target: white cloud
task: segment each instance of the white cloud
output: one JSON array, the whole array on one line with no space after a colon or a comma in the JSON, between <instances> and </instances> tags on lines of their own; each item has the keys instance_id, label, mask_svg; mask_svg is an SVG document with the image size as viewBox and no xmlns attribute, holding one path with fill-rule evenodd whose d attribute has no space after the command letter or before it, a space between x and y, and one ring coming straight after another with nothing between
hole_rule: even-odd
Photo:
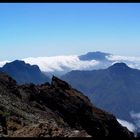
<instances>
[{"instance_id":1,"label":"white cloud","mask_svg":"<svg viewBox=\"0 0 140 140\"><path fill-rule=\"evenodd\" d=\"M137 129L135 125L134 124L124 120L118 119L117 120L122 126L126 127L131 131L133 132Z\"/></svg>"},{"instance_id":2,"label":"white cloud","mask_svg":"<svg viewBox=\"0 0 140 140\"><path fill-rule=\"evenodd\" d=\"M41 57L33 58L33 57L22 59L27 63L28 63L32 65L35 64L39 66L41 70L45 72L62 71L69 70L67 71L76 70L86 70L91 69L96 65L99 63L99 62L95 60L89 61L83 61L79 60L78 56L74 55L70 56L61 56L45 57Z\"/></svg>"},{"instance_id":3,"label":"white cloud","mask_svg":"<svg viewBox=\"0 0 140 140\"><path fill-rule=\"evenodd\" d=\"M136 113L133 111L131 111L130 114L131 117L135 123L138 128L140 128L140 112Z\"/></svg>"},{"instance_id":4,"label":"white cloud","mask_svg":"<svg viewBox=\"0 0 140 140\"><path fill-rule=\"evenodd\" d=\"M112 64L119 62L123 62L127 64L129 67L137 69L140 69L140 57L133 57L127 56L113 55L109 55L111 56L106 56L106 58L110 61L112 61Z\"/></svg>"},{"instance_id":5,"label":"white cloud","mask_svg":"<svg viewBox=\"0 0 140 140\"><path fill-rule=\"evenodd\" d=\"M68 56L59 56L45 57L41 57L33 58L33 57L22 59L27 63L28 63L32 65L35 64L39 66L42 71L47 72L54 72L58 71L64 73L62 72L67 72L73 70L88 70L99 69L106 68L113 64L118 62L122 62L126 63L129 67L133 68L140 69L140 57L133 57L125 56L113 55L107 56L105 57L109 60L108 61L104 62L93 60L87 61L83 61L79 59L77 55L72 55Z\"/></svg>"},{"instance_id":6,"label":"white cloud","mask_svg":"<svg viewBox=\"0 0 140 140\"><path fill-rule=\"evenodd\" d=\"M136 61L140 62L140 57L136 57L126 56L114 55L113 55L106 56L107 59L113 61L127 61L138 62Z\"/></svg>"},{"instance_id":7,"label":"white cloud","mask_svg":"<svg viewBox=\"0 0 140 140\"><path fill-rule=\"evenodd\" d=\"M0 63L0 67L2 67L7 63L11 61L3 61L1 62Z\"/></svg>"},{"instance_id":8,"label":"white cloud","mask_svg":"<svg viewBox=\"0 0 140 140\"><path fill-rule=\"evenodd\" d=\"M126 63L129 67L133 68L140 69L140 57L134 57L124 56L114 55L106 56L106 57L108 61L98 61L94 60L84 61L80 60L78 56L76 55L72 55L68 56L61 56L43 57L32 57L21 59L24 61L32 65L38 65L41 70L41 71L53 74L59 73L63 74L72 70L86 70L101 69L106 68L118 62L122 62ZM4 62L0 62L0 67L2 67L6 62L10 62L8 61L2 61Z\"/></svg>"},{"instance_id":9,"label":"white cloud","mask_svg":"<svg viewBox=\"0 0 140 140\"><path fill-rule=\"evenodd\" d=\"M133 112L135 111L131 111L130 114L133 119L140 119L140 112L138 113Z\"/></svg>"}]
</instances>

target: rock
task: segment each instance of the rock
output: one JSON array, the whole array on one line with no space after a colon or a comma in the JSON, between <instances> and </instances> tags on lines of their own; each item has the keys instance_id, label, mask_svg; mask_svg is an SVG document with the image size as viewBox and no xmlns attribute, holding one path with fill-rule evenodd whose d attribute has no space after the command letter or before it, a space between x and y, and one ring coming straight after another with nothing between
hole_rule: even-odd
<instances>
[{"instance_id":1,"label":"rock","mask_svg":"<svg viewBox=\"0 0 140 140\"><path fill-rule=\"evenodd\" d=\"M69 89L72 87L67 83L66 82L61 80L54 76L52 78L51 86L56 88Z\"/></svg>"},{"instance_id":2,"label":"rock","mask_svg":"<svg viewBox=\"0 0 140 140\"><path fill-rule=\"evenodd\" d=\"M6 117L1 114L0 115L0 134L3 135L7 135L8 131L7 133L7 126Z\"/></svg>"},{"instance_id":3,"label":"rock","mask_svg":"<svg viewBox=\"0 0 140 140\"><path fill-rule=\"evenodd\" d=\"M100 109L95 107L86 96L85 96L80 92L72 88L67 82L63 81L56 77L52 77L52 83L50 84L35 85L33 84L20 85L20 86L16 84L14 80L7 78L10 76L3 76L3 74L0 74L0 79L4 84L0 83L0 93L1 97L0 106L2 114L3 116L5 111L8 118L4 121L4 127L6 123L7 132L9 137L94 137L94 138L102 136L103 137L107 136L108 137L131 138L135 135L127 129L121 126L113 115ZM6 128L3 132L6 134Z\"/></svg>"}]
</instances>

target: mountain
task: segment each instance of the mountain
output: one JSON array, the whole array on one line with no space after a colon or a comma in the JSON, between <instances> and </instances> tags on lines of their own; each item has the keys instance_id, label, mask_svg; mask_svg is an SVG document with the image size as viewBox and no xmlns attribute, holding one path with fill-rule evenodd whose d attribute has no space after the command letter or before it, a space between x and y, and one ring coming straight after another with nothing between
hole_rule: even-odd
<instances>
[{"instance_id":1,"label":"mountain","mask_svg":"<svg viewBox=\"0 0 140 140\"><path fill-rule=\"evenodd\" d=\"M139 103L140 95L140 70L130 68L124 63L115 63L115 64L106 69L87 71L72 71L61 77L64 80L68 82L75 88L86 94L94 104L101 108L111 112L117 116L119 118L135 123L140 127L140 126L137 119L139 118L134 114L140 112L140 101Z\"/></svg>"},{"instance_id":2,"label":"mountain","mask_svg":"<svg viewBox=\"0 0 140 140\"><path fill-rule=\"evenodd\" d=\"M108 59L106 57L110 55L111 55L111 54L98 51L96 52L88 52L87 54L79 56L79 59L82 60L86 61L89 60L87 61L92 60L104 61L108 61Z\"/></svg>"},{"instance_id":3,"label":"mountain","mask_svg":"<svg viewBox=\"0 0 140 140\"><path fill-rule=\"evenodd\" d=\"M69 55L53 56L47 57L49 56L41 57L30 57L22 59L22 61L31 65L37 65L43 73L51 78L52 76L53 75L57 75L55 76L60 77L68 72L72 71L73 70L95 70L108 68L110 66L115 63L121 62L126 63L129 67L133 68L140 69L140 57L130 56L124 56L107 53L98 51L94 52L89 52L85 54L81 55ZM6 62L10 63L7 60L5 61L0 62L0 67L7 63Z\"/></svg>"},{"instance_id":4,"label":"mountain","mask_svg":"<svg viewBox=\"0 0 140 140\"><path fill-rule=\"evenodd\" d=\"M67 83L55 77L52 78L51 84L47 83L40 85L29 84L21 85L17 85L16 81L4 73L0 73L0 98L1 96L0 105L0 135L6 137L94 137L92 138L100 137L127 138L133 138L134 134L124 127L116 120L115 116L98 108L91 104L90 100L80 92L78 90L74 89Z\"/></svg>"},{"instance_id":5,"label":"mountain","mask_svg":"<svg viewBox=\"0 0 140 140\"><path fill-rule=\"evenodd\" d=\"M20 84L27 83L33 83L38 84L50 81L48 77L42 73L37 65L32 65L28 64L23 61L17 60L15 60L15 61L7 63L0 69L0 71L4 72L8 74Z\"/></svg>"}]
</instances>

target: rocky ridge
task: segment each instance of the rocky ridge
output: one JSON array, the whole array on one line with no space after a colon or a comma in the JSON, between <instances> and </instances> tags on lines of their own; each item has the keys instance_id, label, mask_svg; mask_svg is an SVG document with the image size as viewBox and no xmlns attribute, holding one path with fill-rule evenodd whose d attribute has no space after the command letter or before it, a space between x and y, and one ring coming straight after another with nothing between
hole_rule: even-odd
<instances>
[{"instance_id":1,"label":"rocky ridge","mask_svg":"<svg viewBox=\"0 0 140 140\"><path fill-rule=\"evenodd\" d=\"M0 134L4 137L94 137L94 138L103 136L112 137L118 137L131 138L135 135L126 128L121 126L113 115L100 109L95 107L90 101L87 97L77 90L72 88L69 84L61 80L54 76L53 76L51 84L49 83L45 83L40 85L28 84L21 85L17 85L16 81L4 73L0 73L0 122L1 130Z\"/></svg>"}]
</instances>

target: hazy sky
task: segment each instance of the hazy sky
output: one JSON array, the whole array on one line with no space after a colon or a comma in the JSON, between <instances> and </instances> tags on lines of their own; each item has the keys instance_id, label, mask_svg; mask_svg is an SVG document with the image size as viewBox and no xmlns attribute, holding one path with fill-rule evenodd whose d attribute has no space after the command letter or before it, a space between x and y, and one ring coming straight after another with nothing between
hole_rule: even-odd
<instances>
[{"instance_id":1,"label":"hazy sky","mask_svg":"<svg viewBox=\"0 0 140 140\"><path fill-rule=\"evenodd\" d=\"M38 4L40 3L24 4L20 3L2 4L1 2L0 7L0 60L19 59L32 56L32 57L43 56L67 55L76 54L83 54L90 51L103 51L121 55L140 56L140 3L135 4L131 3L130 4L126 3L126 4L121 3L115 4L103 3L105 4L97 3L78 3L80 4L73 3L69 3L65 4L61 3L49 4L51 3L46 3Z\"/></svg>"}]
</instances>

